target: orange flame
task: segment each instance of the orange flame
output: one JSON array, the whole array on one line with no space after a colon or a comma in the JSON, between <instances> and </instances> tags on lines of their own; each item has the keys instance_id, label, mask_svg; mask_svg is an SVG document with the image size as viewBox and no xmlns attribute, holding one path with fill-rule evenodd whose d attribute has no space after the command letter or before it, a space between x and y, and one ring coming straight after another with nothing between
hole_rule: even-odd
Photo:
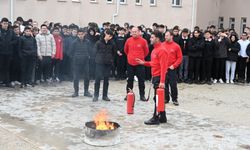
<instances>
[{"instance_id":1,"label":"orange flame","mask_svg":"<svg viewBox=\"0 0 250 150\"><path fill-rule=\"evenodd\" d=\"M103 110L99 112L98 112L94 118L94 121L96 125L96 130L111 130L115 128L114 125L114 123L111 123L107 121L108 119L107 111Z\"/></svg>"}]
</instances>

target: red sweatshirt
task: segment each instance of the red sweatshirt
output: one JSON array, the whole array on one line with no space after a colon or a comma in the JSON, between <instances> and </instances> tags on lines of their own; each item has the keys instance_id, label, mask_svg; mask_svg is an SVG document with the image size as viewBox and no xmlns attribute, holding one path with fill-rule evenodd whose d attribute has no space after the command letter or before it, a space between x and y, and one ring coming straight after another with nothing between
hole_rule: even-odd
<instances>
[{"instance_id":1,"label":"red sweatshirt","mask_svg":"<svg viewBox=\"0 0 250 150\"><path fill-rule=\"evenodd\" d=\"M173 42L166 42L166 41L162 43L166 50L167 50L168 54L168 60L169 68L172 64L174 67L175 68L176 68L181 64L182 60L182 52L180 46L176 43L172 41Z\"/></svg>"},{"instance_id":2,"label":"red sweatshirt","mask_svg":"<svg viewBox=\"0 0 250 150\"><path fill-rule=\"evenodd\" d=\"M124 47L124 51L127 56L128 62L129 64L135 66L139 64L134 60L137 58L142 59L140 60L144 60L144 58L148 55L149 51L147 41L141 37L135 38L134 37L130 37L126 42Z\"/></svg>"},{"instance_id":3,"label":"red sweatshirt","mask_svg":"<svg viewBox=\"0 0 250 150\"><path fill-rule=\"evenodd\" d=\"M168 64L168 55L167 50L163 47L161 43L159 43L154 45L154 48L151 54L151 61L146 61L144 65L147 66L151 66L151 72L153 77L160 76L160 83L165 83L166 75L167 72L169 67Z\"/></svg>"},{"instance_id":4,"label":"red sweatshirt","mask_svg":"<svg viewBox=\"0 0 250 150\"><path fill-rule=\"evenodd\" d=\"M63 58L63 40L61 36L54 36L55 41L56 45L56 53L54 58L57 59L62 60Z\"/></svg>"}]
</instances>

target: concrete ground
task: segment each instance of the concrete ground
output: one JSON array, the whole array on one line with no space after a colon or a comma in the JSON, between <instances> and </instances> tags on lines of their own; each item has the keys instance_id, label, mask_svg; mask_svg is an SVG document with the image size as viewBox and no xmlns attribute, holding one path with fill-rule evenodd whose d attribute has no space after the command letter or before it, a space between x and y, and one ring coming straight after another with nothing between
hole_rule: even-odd
<instances>
[{"instance_id":1,"label":"concrete ground","mask_svg":"<svg viewBox=\"0 0 250 150\"><path fill-rule=\"evenodd\" d=\"M65 82L51 86L40 85L34 88L29 87L25 89L16 88L14 89L0 88L0 150L31 150L35 149L50 150L62 150L66 149L73 150L81 150L116 149L123 150L140 149L161 150L165 149L176 150L190 149L205 150L209 149L214 150L232 150L245 149L250 150L250 87L243 85L233 85L219 84L210 86L208 85L193 85L179 84L179 97L180 107L175 107L171 103L166 106L167 111L168 123L155 126L147 126L142 123L152 116L153 106L153 101L146 102L136 101L135 106L135 115L126 115L126 103L123 99L125 95L125 81L110 81L109 95L112 102L107 102L100 100L94 104L90 98L83 97L82 92L79 98L70 98L73 91L71 82ZM88 145L84 143L84 126L85 122L93 120L93 116L102 109L108 110L111 121L118 122L121 126L120 132L121 140L120 144L109 147L96 147ZM146 83L146 92L147 94L150 83ZM138 86L135 82L135 92L138 93ZM93 93L93 82L89 90Z\"/></svg>"}]
</instances>

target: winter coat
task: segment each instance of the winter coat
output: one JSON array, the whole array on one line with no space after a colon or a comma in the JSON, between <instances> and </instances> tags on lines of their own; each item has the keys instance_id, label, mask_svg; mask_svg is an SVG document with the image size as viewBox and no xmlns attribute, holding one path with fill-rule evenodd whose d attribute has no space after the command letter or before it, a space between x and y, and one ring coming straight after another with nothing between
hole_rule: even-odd
<instances>
[{"instance_id":1,"label":"winter coat","mask_svg":"<svg viewBox=\"0 0 250 150\"><path fill-rule=\"evenodd\" d=\"M246 52L246 53L250 58L250 43L247 47Z\"/></svg>"},{"instance_id":2,"label":"winter coat","mask_svg":"<svg viewBox=\"0 0 250 150\"><path fill-rule=\"evenodd\" d=\"M126 40L125 35L124 37L120 36L117 36L117 37L115 40L116 47L118 52L118 49L122 54L126 54L124 52L124 48Z\"/></svg>"},{"instance_id":3,"label":"winter coat","mask_svg":"<svg viewBox=\"0 0 250 150\"><path fill-rule=\"evenodd\" d=\"M37 46L38 57L39 56L54 56L56 53L56 46L55 41L53 35L49 33L45 34L44 34L41 33L36 36Z\"/></svg>"},{"instance_id":4,"label":"winter coat","mask_svg":"<svg viewBox=\"0 0 250 150\"><path fill-rule=\"evenodd\" d=\"M20 39L20 56L21 58L25 56L37 56L37 46L36 39L34 37L30 36L21 36Z\"/></svg>"},{"instance_id":5,"label":"winter coat","mask_svg":"<svg viewBox=\"0 0 250 150\"><path fill-rule=\"evenodd\" d=\"M5 30L1 28L0 29L0 55L11 55L12 57L13 53L13 48L16 43L17 45L17 38L13 30L7 29L9 30Z\"/></svg>"},{"instance_id":6,"label":"winter coat","mask_svg":"<svg viewBox=\"0 0 250 150\"><path fill-rule=\"evenodd\" d=\"M115 42L114 44L113 40L109 40L106 44L106 42L103 38L98 41L97 42L95 45L95 52L96 50L95 58L95 62L98 64L113 64L114 60L115 46Z\"/></svg>"},{"instance_id":7,"label":"winter coat","mask_svg":"<svg viewBox=\"0 0 250 150\"><path fill-rule=\"evenodd\" d=\"M205 45L204 43L204 39L200 36L198 38L194 37L189 40L189 45L188 43L189 50L188 55L192 57L202 57L203 50Z\"/></svg>"},{"instance_id":8,"label":"winter coat","mask_svg":"<svg viewBox=\"0 0 250 150\"><path fill-rule=\"evenodd\" d=\"M85 39L82 41L77 37L73 42L71 46L71 56L75 64L80 64L82 63L84 59L89 59L90 57L89 52L90 48L90 44L88 40L86 39Z\"/></svg>"},{"instance_id":9,"label":"winter coat","mask_svg":"<svg viewBox=\"0 0 250 150\"><path fill-rule=\"evenodd\" d=\"M188 51L189 47L188 48L189 38L185 39L184 39L181 37L180 36L179 42L178 42L181 48L183 56L187 56L188 55Z\"/></svg>"},{"instance_id":10,"label":"winter coat","mask_svg":"<svg viewBox=\"0 0 250 150\"><path fill-rule=\"evenodd\" d=\"M56 53L54 58L57 59L62 60L63 58L63 40L61 36L54 36L55 41L56 45Z\"/></svg>"},{"instance_id":11,"label":"winter coat","mask_svg":"<svg viewBox=\"0 0 250 150\"><path fill-rule=\"evenodd\" d=\"M227 53L229 46L230 42L228 38L224 37L226 38L223 38L219 43L219 39L216 39L215 41L216 45L215 54L214 58L227 58Z\"/></svg>"},{"instance_id":12,"label":"winter coat","mask_svg":"<svg viewBox=\"0 0 250 150\"><path fill-rule=\"evenodd\" d=\"M240 48L241 48L239 43L236 41L237 42L230 43L227 53L227 60L232 61L233 61L237 62L238 58L238 54L240 50ZM231 49L231 51L228 50Z\"/></svg>"},{"instance_id":13,"label":"winter coat","mask_svg":"<svg viewBox=\"0 0 250 150\"><path fill-rule=\"evenodd\" d=\"M215 41L213 40L209 41L205 39L204 42L203 57L206 58L211 58L212 57L213 58L214 57L215 49Z\"/></svg>"}]
</instances>

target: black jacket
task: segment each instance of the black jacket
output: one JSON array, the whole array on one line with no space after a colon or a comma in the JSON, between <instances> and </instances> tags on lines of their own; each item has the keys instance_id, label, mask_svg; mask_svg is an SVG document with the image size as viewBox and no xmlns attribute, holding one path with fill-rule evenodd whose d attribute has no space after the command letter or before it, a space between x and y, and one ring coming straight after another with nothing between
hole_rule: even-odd
<instances>
[{"instance_id":1,"label":"black jacket","mask_svg":"<svg viewBox=\"0 0 250 150\"><path fill-rule=\"evenodd\" d=\"M214 57L215 49L215 41L214 40L208 41L205 39L204 42L203 57L205 58L209 58Z\"/></svg>"},{"instance_id":2,"label":"black jacket","mask_svg":"<svg viewBox=\"0 0 250 150\"><path fill-rule=\"evenodd\" d=\"M180 37L179 33L178 35L174 35L173 37L173 41L178 44L179 44Z\"/></svg>"},{"instance_id":3,"label":"black jacket","mask_svg":"<svg viewBox=\"0 0 250 150\"><path fill-rule=\"evenodd\" d=\"M13 53L13 47L16 43L17 45L17 39L15 34L13 30L7 29L9 30L3 30L1 27L0 29L0 54L5 55L11 55L12 57Z\"/></svg>"},{"instance_id":4,"label":"black jacket","mask_svg":"<svg viewBox=\"0 0 250 150\"><path fill-rule=\"evenodd\" d=\"M76 63L78 64L84 62L83 60L85 59L89 59L90 55L89 57L89 52L90 46L89 41L86 39L85 39L82 41L77 37L73 42L71 46L71 55L75 64Z\"/></svg>"},{"instance_id":5,"label":"black jacket","mask_svg":"<svg viewBox=\"0 0 250 150\"><path fill-rule=\"evenodd\" d=\"M89 40L90 44L90 58L93 59L94 59L96 51L95 53L95 51L94 47L96 43L100 38L100 36L99 35L90 35L90 34L89 32L86 38ZM95 34L95 30L94 33Z\"/></svg>"},{"instance_id":6,"label":"black jacket","mask_svg":"<svg viewBox=\"0 0 250 150\"><path fill-rule=\"evenodd\" d=\"M185 39L184 39L181 37L180 36L179 43L179 44L181 48L183 56L187 56L188 55L188 51L189 47L188 49L189 38Z\"/></svg>"},{"instance_id":7,"label":"black jacket","mask_svg":"<svg viewBox=\"0 0 250 150\"><path fill-rule=\"evenodd\" d=\"M95 49L96 53L95 58L95 62L98 64L112 64L114 60L115 46L115 44L113 40L110 40L106 43L104 39L103 38L99 40L95 45Z\"/></svg>"},{"instance_id":8,"label":"black jacket","mask_svg":"<svg viewBox=\"0 0 250 150\"><path fill-rule=\"evenodd\" d=\"M37 56L37 46L36 39L34 37L30 36L21 36L20 39L20 57L27 56Z\"/></svg>"},{"instance_id":9,"label":"black jacket","mask_svg":"<svg viewBox=\"0 0 250 150\"><path fill-rule=\"evenodd\" d=\"M227 60L233 61L237 62L238 58L238 52L239 52L241 48L240 44L236 41L232 43L230 43L228 51L227 52ZM231 50L230 52L229 50L230 48Z\"/></svg>"},{"instance_id":10,"label":"black jacket","mask_svg":"<svg viewBox=\"0 0 250 150\"><path fill-rule=\"evenodd\" d=\"M250 57L250 43L247 47L246 52L249 57Z\"/></svg>"},{"instance_id":11,"label":"black jacket","mask_svg":"<svg viewBox=\"0 0 250 150\"><path fill-rule=\"evenodd\" d=\"M116 43L117 52L119 50L122 54L126 54L124 52L124 46L126 41L126 37L124 36L125 37L119 36L117 36L115 40L115 45Z\"/></svg>"},{"instance_id":12,"label":"black jacket","mask_svg":"<svg viewBox=\"0 0 250 150\"><path fill-rule=\"evenodd\" d=\"M216 45L215 56L213 57L218 58L227 58L228 54L227 56L227 52L229 47L230 42L228 38L224 37L226 38L223 38L219 43L219 39L216 39L215 41Z\"/></svg>"},{"instance_id":13,"label":"black jacket","mask_svg":"<svg viewBox=\"0 0 250 150\"><path fill-rule=\"evenodd\" d=\"M189 47L188 55L192 57L202 57L203 51L205 44L204 45L204 40L200 35L198 38L194 37L189 40L188 48Z\"/></svg>"}]
</instances>

